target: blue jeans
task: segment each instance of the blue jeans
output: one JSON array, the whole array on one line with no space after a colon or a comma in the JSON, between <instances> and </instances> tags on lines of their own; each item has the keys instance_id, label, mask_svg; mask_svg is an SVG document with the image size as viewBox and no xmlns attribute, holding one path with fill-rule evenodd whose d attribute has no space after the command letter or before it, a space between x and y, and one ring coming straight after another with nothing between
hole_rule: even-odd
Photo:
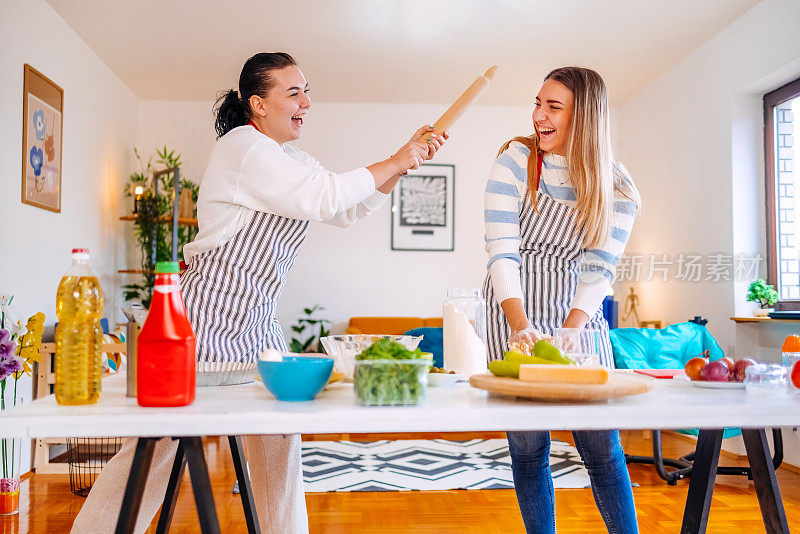
<instances>
[{"instance_id":1,"label":"blue jeans","mask_svg":"<svg viewBox=\"0 0 800 534\"><path fill-rule=\"evenodd\" d=\"M631 485L618 430L602 430L598 431L573 431L575 444L588 471L595 500L609 533L616 534L638 533L638 527ZM516 494L527 534L552 534L556 533L555 518L555 503L552 477L549 463L550 449L550 436L548 431L507 432Z\"/></svg>"}]
</instances>

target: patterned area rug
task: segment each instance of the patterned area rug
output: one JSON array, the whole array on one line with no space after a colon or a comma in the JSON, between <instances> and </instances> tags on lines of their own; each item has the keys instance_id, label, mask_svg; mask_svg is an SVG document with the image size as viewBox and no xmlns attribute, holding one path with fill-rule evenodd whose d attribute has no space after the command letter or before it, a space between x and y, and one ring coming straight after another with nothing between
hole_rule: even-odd
<instances>
[{"instance_id":1,"label":"patterned area rug","mask_svg":"<svg viewBox=\"0 0 800 534\"><path fill-rule=\"evenodd\" d=\"M362 442L303 442L302 449L303 472L306 492L389 491L473 489L505 489L514 488L507 440L501 439L460 441L438 440L409 440ZM550 462L555 488L584 488L590 486L588 474L576 449L566 442L552 440Z\"/></svg>"}]
</instances>

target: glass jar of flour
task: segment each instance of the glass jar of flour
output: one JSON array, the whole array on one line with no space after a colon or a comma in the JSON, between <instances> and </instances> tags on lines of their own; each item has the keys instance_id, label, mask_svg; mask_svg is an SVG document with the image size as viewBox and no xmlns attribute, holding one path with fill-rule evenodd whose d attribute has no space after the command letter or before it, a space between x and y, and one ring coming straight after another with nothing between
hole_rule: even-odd
<instances>
[{"instance_id":1,"label":"glass jar of flour","mask_svg":"<svg viewBox=\"0 0 800 534\"><path fill-rule=\"evenodd\" d=\"M485 373L487 369L486 326L486 302L477 289L447 289L443 309L443 344L444 366L446 370L467 375Z\"/></svg>"}]
</instances>

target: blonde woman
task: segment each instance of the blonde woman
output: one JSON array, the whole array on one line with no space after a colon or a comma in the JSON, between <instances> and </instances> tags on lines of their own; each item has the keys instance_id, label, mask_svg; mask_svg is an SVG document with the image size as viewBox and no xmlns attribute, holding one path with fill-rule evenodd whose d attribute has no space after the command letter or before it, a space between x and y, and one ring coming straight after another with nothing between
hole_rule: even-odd
<instances>
[{"instance_id":1,"label":"blonde woman","mask_svg":"<svg viewBox=\"0 0 800 534\"><path fill-rule=\"evenodd\" d=\"M624 250L641 199L626 169L613 159L610 140L607 94L603 80L594 70L566 66L548 74L536 98L533 118L534 134L509 141L501 149L486 186L485 201L486 247L490 257L483 295L489 304L488 323L489 358L499 359L508 345L530 344L560 328L592 328L601 331L600 358L603 365L614 366L607 324L601 313L601 304L614 277L616 262ZM610 532L629 533L638 531L632 490L618 431L573 431L574 441L588 470L597 506ZM555 533L555 517L553 485L549 464L550 437L548 432L508 432L515 487L525 526L529 533Z\"/></svg>"}]
</instances>

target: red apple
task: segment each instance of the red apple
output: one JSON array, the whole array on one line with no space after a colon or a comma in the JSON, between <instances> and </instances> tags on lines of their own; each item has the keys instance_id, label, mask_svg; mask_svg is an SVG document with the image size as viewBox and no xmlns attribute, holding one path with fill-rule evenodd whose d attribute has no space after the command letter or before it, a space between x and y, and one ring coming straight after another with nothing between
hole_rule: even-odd
<instances>
[{"instance_id":1,"label":"red apple","mask_svg":"<svg viewBox=\"0 0 800 534\"><path fill-rule=\"evenodd\" d=\"M735 382L743 382L745 375L745 371L748 366L757 363L751 359L741 359L735 362L733 371L734 377Z\"/></svg>"}]
</instances>

